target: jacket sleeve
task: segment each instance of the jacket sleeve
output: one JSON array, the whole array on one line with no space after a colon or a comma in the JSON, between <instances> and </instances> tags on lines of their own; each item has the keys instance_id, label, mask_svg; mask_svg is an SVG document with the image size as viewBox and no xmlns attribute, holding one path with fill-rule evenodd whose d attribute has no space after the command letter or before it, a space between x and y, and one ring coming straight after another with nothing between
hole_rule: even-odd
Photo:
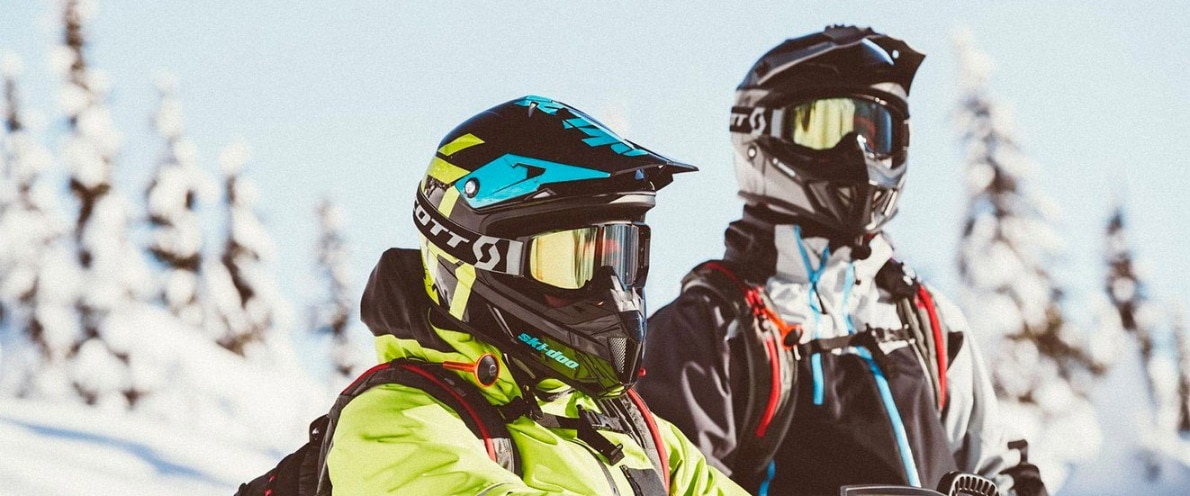
<instances>
[{"instance_id":1,"label":"jacket sleeve","mask_svg":"<svg viewBox=\"0 0 1190 496\"><path fill-rule=\"evenodd\" d=\"M333 445L328 456L328 468L335 494L368 495L451 494L515 495L543 495L548 493L528 487L522 480L489 458L482 443L457 416L422 391L394 384L375 387L355 398L343 410L333 435Z\"/></svg>"},{"instance_id":2,"label":"jacket sleeve","mask_svg":"<svg viewBox=\"0 0 1190 496\"><path fill-rule=\"evenodd\" d=\"M668 453L670 468L671 496L691 496L704 495L711 496L748 495L746 491L731 480L722 472L709 464L704 456L678 428L662 419L657 418L658 428L661 432Z\"/></svg>"},{"instance_id":3,"label":"jacket sleeve","mask_svg":"<svg viewBox=\"0 0 1190 496\"><path fill-rule=\"evenodd\" d=\"M730 353L726 338L731 314L721 302L705 293L697 291L686 291L670 304L656 311L649 319L644 363L646 375L638 382L637 390L656 414L677 426L704 455L712 466L729 475L731 471L723 460L737 447L732 392L730 380Z\"/></svg>"},{"instance_id":4,"label":"jacket sleeve","mask_svg":"<svg viewBox=\"0 0 1190 496\"><path fill-rule=\"evenodd\" d=\"M1001 472L1020 463L1020 452L1008 448L1008 443L1017 438L1004 424L998 410L998 401L992 385L990 371L985 364L977 343L961 311L950 301L931 291L942 319L950 331L964 333L963 344L947 370L947 406L944 410L942 419L955 460L960 470L993 479L1002 494L1018 494L1012 487L1014 482L1012 477Z\"/></svg>"}]
</instances>

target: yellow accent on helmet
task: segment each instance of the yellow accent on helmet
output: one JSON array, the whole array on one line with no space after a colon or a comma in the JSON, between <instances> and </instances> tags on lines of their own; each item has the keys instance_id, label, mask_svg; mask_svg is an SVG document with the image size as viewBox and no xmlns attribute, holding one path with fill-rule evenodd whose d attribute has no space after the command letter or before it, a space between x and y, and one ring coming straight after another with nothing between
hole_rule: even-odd
<instances>
[{"instance_id":1,"label":"yellow accent on helmet","mask_svg":"<svg viewBox=\"0 0 1190 496\"><path fill-rule=\"evenodd\" d=\"M476 277L474 265L463 263L456 268L455 273L458 282L452 295L449 311L452 316L461 320L465 311L471 292L472 285Z\"/></svg>"},{"instance_id":2,"label":"yellow accent on helmet","mask_svg":"<svg viewBox=\"0 0 1190 496\"><path fill-rule=\"evenodd\" d=\"M483 144L483 140L469 133L459 137L447 144L442 146L438 149L438 153L446 156L450 156L459 151L476 145Z\"/></svg>"},{"instance_id":3,"label":"yellow accent on helmet","mask_svg":"<svg viewBox=\"0 0 1190 496\"><path fill-rule=\"evenodd\" d=\"M448 185L469 173L467 170L450 163L438 157L434 157L427 171L426 175Z\"/></svg>"},{"instance_id":4,"label":"yellow accent on helmet","mask_svg":"<svg viewBox=\"0 0 1190 496\"><path fill-rule=\"evenodd\" d=\"M431 268L437 265L437 258L428 248L428 241L422 236L418 236L421 240L421 252L423 264L424 276L424 284L426 293L434 304L440 304L437 293L434 289L435 282Z\"/></svg>"},{"instance_id":5,"label":"yellow accent on helmet","mask_svg":"<svg viewBox=\"0 0 1190 496\"><path fill-rule=\"evenodd\" d=\"M456 204L459 197L459 193L457 189L453 187L449 187L445 190L441 200L437 207L438 211L445 217L449 218L453 209Z\"/></svg>"}]
</instances>

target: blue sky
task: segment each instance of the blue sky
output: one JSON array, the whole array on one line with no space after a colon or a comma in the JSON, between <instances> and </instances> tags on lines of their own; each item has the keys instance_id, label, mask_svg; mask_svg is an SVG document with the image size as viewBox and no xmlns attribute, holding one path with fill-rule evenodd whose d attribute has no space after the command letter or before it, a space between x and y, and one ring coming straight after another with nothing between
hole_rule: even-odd
<instances>
[{"instance_id":1,"label":"blue sky","mask_svg":"<svg viewBox=\"0 0 1190 496\"><path fill-rule=\"evenodd\" d=\"M1102 235L1112 194L1125 194L1137 253L1148 266L1151 295L1190 304L1190 260L1181 245L1190 235L1183 199L1190 184L1190 143L1181 132L1190 113L1190 45L1185 36L1190 10L1175 2L973 0L969 1L687 2L406 1L402 2L175 2L102 0L89 30L91 64L107 72L114 87L111 103L127 142L117 165L119 185L129 195L141 196L160 146L147 125L157 99L150 80L156 70L177 74L189 134L198 144L203 165L215 172L219 148L240 137L254 150L247 174L260 184L262 213L278 244L277 270L284 290L298 300L310 294L315 229L313 208L328 193L345 207L358 285L385 247L414 245L410 212L413 190L442 135L464 119L496 103L532 92L566 101L621 130L628 139L703 168L666 188L649 220L654 227L654 253L649 289L653 308L673 298L681 275L696 262L720 255L722 229L739 215L726 122L734 88L755 58L780 41L836 22L866 25L904 39L927 56L910 96L914 130L907 189L898 218L889 227L901 254L952 295L957 287L953 253L965 207L961 183L961 154L950 118L957 102L957 69L950 36L961 26L975 31L977 44L998 63L991 84L997 97L1012 105L1021 146L1042 167L1030 186L1062 206L1058 228L1069 244L1058 274L1071 289L1073 313L1081 313L1087 296L1102 287ZM45 64L48 47L60 36L48 1L6 2L0 21L0 49L14 50L25 59L26 100L45 115L50 143L61 125L52 97L58 83Z\"/></svg>"}]
</instances>

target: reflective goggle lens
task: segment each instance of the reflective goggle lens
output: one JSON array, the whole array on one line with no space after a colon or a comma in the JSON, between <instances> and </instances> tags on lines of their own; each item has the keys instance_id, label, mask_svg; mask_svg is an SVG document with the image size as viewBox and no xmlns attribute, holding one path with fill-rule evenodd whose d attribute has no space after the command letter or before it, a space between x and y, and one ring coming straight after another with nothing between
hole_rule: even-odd
<instances>
[{"instance_id":1,"label":"reflective goggle lens","mask_svg":"<svg viewBox=\"0 0 1190 496\"><path fill-rule=\"evenodd\" d=\"M610 224L555 232L539 235L532 238L529 248L528 275L535 280L563 289L579 289L592 279L599 268L609 266L625 285L633 285L647 264L647 228L630 224Z\"/></svg>"},{"instance_id":2,"label":"reflective goggle lens","mask_svg":"<svg viewBox=\"0 0 1190 496\"><path fill-rule=\"evenodd\" d=\"M894 120L887 108L877 102L856 98L842 97L821 99L803 103L789 107L786 112L787 118L788 139L798 145L816 150L824 150L833 148L848 134L854 132L860 136L868 150L877 154L890 154L893 147Z\"/></svg>"}]
</instances>

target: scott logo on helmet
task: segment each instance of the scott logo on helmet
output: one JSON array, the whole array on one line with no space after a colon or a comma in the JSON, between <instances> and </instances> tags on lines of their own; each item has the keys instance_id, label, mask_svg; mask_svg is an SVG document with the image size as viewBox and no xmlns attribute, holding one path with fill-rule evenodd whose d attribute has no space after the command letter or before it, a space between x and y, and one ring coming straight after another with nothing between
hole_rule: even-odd
<instances>
[{"instance_id":1,"label":"scott logo on helmet","mask_svg":"<svg viewBox=\"0 0 1190 496\"><path fill-rule=\"evenodd\" d=\"M434 237L438 237L445 233L450 238L446 240L446 244L451 248L455 248L462 242L468 243L471 241L466 238L453 232L430 215L430 213L419 204L415 204L414 215L418 223L428 228L430 236Z\"/></svg>"},{"instance_id":2,"label":"scott logo on helmet","mask_svg":"<svg viewBox=\"0 0 1190 496\"><path fill-rule=\"evenodd\" d=\"M433 243L464 262L469 263L480 269L515 273L519 268L518 263L521 251L521 242L514 240L509 240L477 234L474 240L455 232L458 228L432 210L424 207L419 199L414 208L414 217L424 233Z\"/></svg>"},{"instance_id":3,"label":"scott logo on helmet","mask_svg":"<svg viewBox=\"0 0 1190 496\"><path fill-rule=\"evenodd\" d=\"M531 336L525 333L520 333L518 337L520 341L541 352L546 356L571 369L577 368L579 363L567 357L559 350L550 348L548 344L543 342L539 339Z\"/></svg>"},{"instance_id":4,"label":"scott logo on helmet","mask_svg":"<svg viewBox=\"0 0 1190 496\"><path fill-rule=\"evenodd\" d=\"M732 107L730 132L763 134L766 130L772 118L770 109L759 107L738 107Z\"/></svg>"}]
</instances>

